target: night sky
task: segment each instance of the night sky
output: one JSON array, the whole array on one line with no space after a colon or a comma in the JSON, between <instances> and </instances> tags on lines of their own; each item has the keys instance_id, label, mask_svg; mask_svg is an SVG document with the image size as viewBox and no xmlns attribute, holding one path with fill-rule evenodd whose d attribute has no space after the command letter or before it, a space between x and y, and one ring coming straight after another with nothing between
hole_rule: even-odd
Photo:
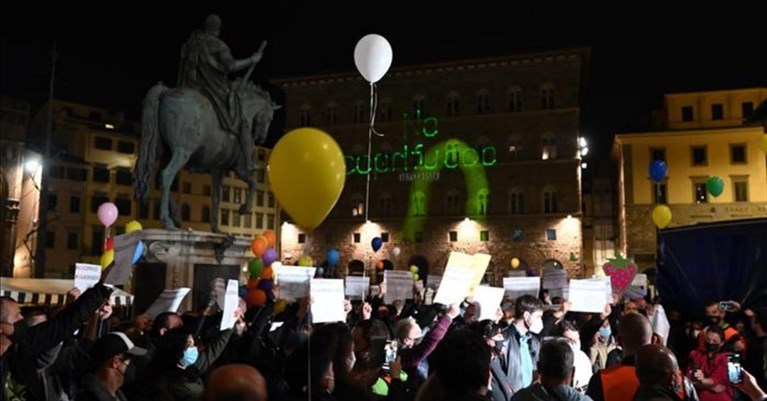
<instances>
[{"instance_id":1,"label":"night sky","mask_svg":"<svg viewBox=\"0 0 767 401\"><path fill-rule=\"evenodd\" d=\"M38 107L47 96L50 50L55 35L58 45L56 97L100 105L137 115L146 90L159 80L175 85L180 48L193 29L200 27L205 16L214 11L223 19L222 37L238 59L251 55L263 39L269 42L264 59L253 74L257 82L264 83L269 79L332 72L355 72L353 49L358 39L368 33L379 33L388 39L394 50L393 67L432 62L579 46L591 46L592 56L586 89L582 101L582 130L600 155L609 149L613 133L644 128L641 123L649 119L650 111L661 106L662 94L668 92L767 86L767 2L714 1L612 2L568 1L505 2L512 6L482 7L479 2L434 2L431 6L416 2L358 2L342 7L326 7L324 2L275 2L265 5L248 5L243 2L221 6L183 5L187 10L156 9L158 2L151 6L129 2L128 7L109 10L104 5L60 7L56 9L5 11L2 23L2 94L29 100ZM385 91L386 77L380 83L381 91ZM277 88L270 88L279 100Z\"/></svg>"}]
</instances>

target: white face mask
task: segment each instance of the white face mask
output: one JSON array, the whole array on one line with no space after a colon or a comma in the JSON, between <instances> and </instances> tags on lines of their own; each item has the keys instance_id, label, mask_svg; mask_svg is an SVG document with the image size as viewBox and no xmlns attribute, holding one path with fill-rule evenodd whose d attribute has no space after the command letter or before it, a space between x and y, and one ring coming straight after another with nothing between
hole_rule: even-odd
<instances>
[{"instance_id":1,"label":"white face mask","mask_svg":"<svg viewBox=\"0 0 767 401\"><path fill-rule=\"evenodd\" d=\"M535 334L539 334L542 330L543 329L543 325L542 318L535 318L531 317L531 322L529 325L528 330L533 333Z\"/></svg>"}]
</instances>

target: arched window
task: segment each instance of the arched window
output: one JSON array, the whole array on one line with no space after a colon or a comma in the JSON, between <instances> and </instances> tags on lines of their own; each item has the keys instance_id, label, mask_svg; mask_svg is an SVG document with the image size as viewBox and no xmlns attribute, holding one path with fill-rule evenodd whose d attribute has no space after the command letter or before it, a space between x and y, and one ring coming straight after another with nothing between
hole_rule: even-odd
<instances>
[{"instance_id":1,"label":"arched window","mask_svg":"<svg viewBox=\"0 0 767 401\"><path fill-rule=\"evenodd\" d=\"M460 213L461 209L461 197L458 191L452 190L448 192L446 199L446 214L451 215L455 215Z\"/></svg>"},{"instance_id":2,"label":"arched window","mask_svg":"<svg viewBox=\"0 0 767 401\"><path fill-rule=\"evenodd\" d=\"M508 89L508 112L515 112L522 111L522 105L523 107L522 98L522 90L520 86L515 85Z\"/></svg>"},{"instance_id":3,"label":"arched window","mask_svg":"<svg viewBox=\"0 0 767 401\"><path fill-rule=\"evenodd\" d=\"M412 116L416 119L419 115L422 117L426 115L426 111L425 96L420 94L416 94L413 98L412 105Z\"/></svg>"},{"instance_id":4,"label":"arched window","mask_svg":"<svg viewBox=\"0 0 767 401\"><path fill-rule=\"evenodd\" d=\"M476 110L477 114L485 114L490 113L490 95L488 89L482 89L477 92L475 96L476 106Z\"/></svg>"},{"instance_id":5,"label":"arched window","mask_svg":"<svg viewBox=\"0 0 767 401\"><path fill-rule=\"evenodd\" d=\"M326 107L325 124L328 125L335 125L337 122L337 113L338 105L335 103L329 103Z\"/></svg>"},{"instance_id":6,"label":"arched window","mask_svg":"<svg viewBox=\"0 0 767 401\"><path fill-rule=\"evenodd\" d=\"M385 98L379 102L377 107L378 117L378 121L391 121L393 116L392 115L392 102L390 98Z\"/></svg>"},{"instance_id":7,"label":"arched window","mask_svg":"<svg viewBox=\"0 0 767 401\"><path fill-rule=\"evenodd\" d=\"M460 96L455 92L450 92L447 97L447 116L458 116L460 113Z\"/></svg>"},{"instance_id":8,"label":"arched window","mask_svg":"<svg viewBox=\"0 0 767 401\"><path fill-rule=\"evenodd\" d=\"M205 205L202 208L202 216L201 221L203 222L207 222L211 220L211 210L209 206Z\"/></svg>"},{"instance_id":9,"label":"arched window","mask_svg":"<svg viewBox=\"0 0 767 401\"><path fill-rule=\"evenodd\" d=\"M412 203L411 208L415 216L425 216L426 212L426 198L425 194L421 191L416 191L412 197L411 200Z\"/></svg>"},{"instance_id":10,"label":"arched window","mask_svg":"<svg viewBox=\"0 0 767 401\"><path fill-rule=\"evenodd\" d=\"M189 204L185 203L182 206L182 221L190 221L191 219L191 209Z\"/></svg>"},{"instance_id":11,"label":"arched window","mask_svg":"<svg viewBox=\"0 0 767 401\"><path fill-rule=\"evenodd\" d=\"M311 125L312 113L312 109L311 105L305 104L300 107L299 114L299 125L303 127Z\"/></svg>"},{"instance_id":12,"label":"arched window","mask_svg":"<svg viewBox=\"0 0 767 401\"><path fill-rule=\"evenodd\" d=\"M548 186L544 188L543 197L543 209L544 213L558 213L558 197L556 189L552 186Z\"/></svg>"},{"instance_id":13,"label":"arched window","mask_svg":"<svg viewBox=\"0 0 767 401\"><path fill-rule=\"evenodd\" d=\"M352 198L352 216L356 217L363 216L365 211L364 208L364 197L360 194L355 194Z\"/></svg>"},{"instance_id":14,"label":"arched window","mask_svg":"<svg viewBox=\"0 0 767 401\"><path fill-rule=\"evenodd\" d=\"M352 119L353 123L357 124L365 122L367 119L365 115L365 108L363 100L356 100L353 106L353 117Z\"/></svg>"},{"instance_id":15,"label":"arched window","mask_svg":"<svg viewBox=\"0 0 767 401\"><path fill-rule=\"evenodd\" d=\"M524 214L524 193L520 187L513 187L509 192L509 203L508 208L510 214Z\"/></svg>"},{"instance_id":16,"label":"arched window","mask_svg":"<svg viewBox=\"0 0 767 401\"><path fill-rule=\"evenodd\" d=\"M553 109L555 106L555 88L553 84L548 82L540 86L540 91L541 109Z\"/></svg>"},{"instance_id":17,"label":"arched window","mask_svg":"<svg viewBox=\"0 0 767 401\"><path fill-rule=\"evenodd\" d=\"M556 159L557 157L557 138L552 134L545 134L542 138L542 156L541 156L543 160Z\"/></svg>"},{"instance_id":18,"label":"arched window","mask_svg":"<svg viewBox=\"0 0 767 401\"><path fill-rule=\"evenodd\" d=\"M485 188L478 190L477 198L478 206L477 211L479 215L485 215L488 213L489 199L489 190Z\"/></svg>"},{"instance_id":19,"label":"arched window","mask_svg":"<svg viewBox=\"0 0 767 401\"><path fill-rule=\"evenodd\" d=\"M509 138L508 142L509 146L508 148L511 161L512 160L518 160L522 159L522 140L520 134L512 134Z\"/></svg>"}]
</instances>

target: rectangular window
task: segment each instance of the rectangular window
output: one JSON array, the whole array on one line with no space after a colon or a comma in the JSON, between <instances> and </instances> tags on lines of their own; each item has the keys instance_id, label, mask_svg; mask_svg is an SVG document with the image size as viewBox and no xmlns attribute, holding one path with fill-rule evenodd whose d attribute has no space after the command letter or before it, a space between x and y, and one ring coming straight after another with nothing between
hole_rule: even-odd
<instances>
[{"instance_id":1,"label":"rectangular window","mask_svg":"<svg viewBox=\"0 0 767 401\"><path fill-rule=\"evenodd\" d=\"M747 164L747 159L746 144L731 144L730 147L731 164Z\"/></svg>"},{"instance_id":2,"label":"rectangular window","mask_svg":"<svg viewBox=\"0 0 767 401\"><path fill-rule=\"evenodd\" d=\"M130 154L132 154L131 155L135 153L135 145L133 142L123 141L118 141L117 150L119 153Z\"/></svg>"},{"instance_id":3,"label":"rectangular window","mask_svg":"<svg viewBox=\"0 0 767 401\"><path fill-rule=\"evenodd\" d=\"M707 150L706 146L693 146L691 149L691 157L693 166L707 166Z\"/></svg>"},{"instance_id":4,"label":"rectangular window","mask_svg":"<svg viewBox=\"0 0 767 401\"><path fill-rule=\"evenodd\" d=\"M546 229L546 236L547 240L551 241L555 241L557 239L556 230L554 229Z\"/></svg>"},{"instance_id":5,"label":"rectangular window","mask_svg":"<svg viewBox=\"0 0 767 401\"><path fill-rule=\"evenodd\" d=\"M99 192L95 192L92 197L91 202L91 212L96 213L100 205L106 202L110 202L108 197L105 193Z\"/></svg>"},{"instance_id":6,"label":"rectangular window","mask_svg":"<svg viewBox=\"0 0 767 401\"><path fill-rule=\"evenodd\" d=\"M132 202L129 196L120 196L116 199L115 203L121 216L128 216L132 214Z\"/></svg>"},{"instance_id":7,"label":"rectangular window","mask_svg":"<svg viewBox=\"0 0 767 401\"><path fill-rule=\"evenodd\" d=\"M737 178L733 177L732 182L733 180L734 200L736 202L748 202L748 177L739 177Z\"/></svg>"},{"instance_id":8,"label":"rectangular window","mask_svg":"<svg viewBox=\"0 0 767 401\"><path fill-rule=\"evenodd\" d=\"M256 206L261 207L265 206L264 205L264 198L265 192L261 190L257 190L256 193Z\"/></svg>"},{"instance_id":9,"label":"rectangular window","mask_svg":"<svg viewBox=\"0 0 767 401\"><path fill-rule=\"evenodd\" d=\"M651 148L650 151L651 161L666 161L666 149L664 148Z\"/></svg>"},{"instance_id":10,"label":"rectangular window","mask_svg":"<svg viewBox=\"0 0 767 401\"><path fill-rule=\"evenodd\" d=\"M69 209L70 213L80 213L80 197L78 196L71 196L70 198Z\"/></svg>"},{"instance_id":11,"label":"rectangular window","mask_svg":"<svg viewBox=\"0 0 767 401\"><path fill-rule=\"evenodd\" d=\"M222 189L222 201L225 202L230 202L230 194L231 188L228 186L223 186Z\"/></svg>"},{"instance_id":12,"label":"rectangular window","mask_svg":"<svg viewBox=\"0 0 767 401\"><path fill-rule=\"evenodd\" d=\"M45 239L46 241L46 248L49 249L54 249L55 247L55 241L56 237L54 231L48 231L47 230Z\"/></svg>"},{"instance_id":13,"label":"rectangular window","mask_svg":"<svg viewBox=\"0 0 767 401\"><path fill-rule=\"evenodd\" d=\"M85 169L81 168L75 168L71 167L67 169L67 179L75 181L83 182L87 180L87 172Z\"/></svg>"},{"instance_id":14,"label":"rectangular window","mask_svg":"<svg viewBox=\"0 0 767 401\"><path fill-rule=\"evenodd\" d=\"M112 149L112 139L107 137L95 136L94 139L94 147L97 149L102 150L106 150L111 151Z\"/></svg>"},{"instance_id":15,"label":"rectangular window","mask_svg":"<svg viewBox=\"0 0 767 401\"><path fill-rule=\"evenodd\" d=\"M58 196L55 194L48 194L48 211L56 211L58 204Z\"/></svg>"},{"instance_id":16,"label":"rectangular window","mask_svg":"<svg viewBox=\"0 0 767 401\"><path fill-rule=\"evenodd\" d=\"M270 208L274 208L275 206L275 198L273 193L269 191L268 196L268 207Z\"/></svg>"},{"instance_id":17,"label":"rectangular window","mask_svg":"<svg viewBox=\"0 0 767 401\"><path fill-rule=\"evenodd\" d=\"M275 215L273 214L267 214L267 228L270 229L275 229Z\"/></svg>"},{"instance_id":18,"label":"rectangular window","mask_svg":"<svg viewBox=\"0 0 767 401\"><path fill-rule=\"evenodd\" d=\"M361 241L361 234L359 233L353 233L353 243L360 243Z\"/></svg>"},{"instance_id":19,"label":"rectangular window","mask_svg":"<svg viewBox=\"0 0 767 401\"><path fill-rule=\"evenodd\" d=\"M230 221L229 217L230 213L229 210L225 209L221 209L221 224L225 226L229 226Z\"/></svg>"},{"instance_id":20,"label":"rectangular window","mask_svg":"<svg viewBox=\"0 0 767 401\"><path fill-rule=\"evenodd\" d=\"M262 229L264 225L263 223L264 215L263 213L257 213L255 214L256 224L256 228L258 229Z\"/></svg>"},{"instance_id":21,"label":"rectangular window","mask_svg":"<svg viewBox=\"0 0 767 401\"><path fill-rule=\"evenodd\" d=\"M694 201L699 204L708 202L708 198L707 187L705 180L704 182L695 182L693 185L694 197Z\"/></svg>"},{"instance_id":22,"label":"rectangular window","mask_svg":"<svg viewBox=\"0 0 767 401\"><path fill-rule=\"evenodd\" d=\"M242 189L240 188L234 188L234 203L241 203L242 201Z\"/></svg>"},{"instance_id":23,"label":"rectangular window","mask_svg":"<svg viewBox=\"0 0 767 401\"><path fill-rule=\"evenodd\" d=\"M304 244L306 241L306 235L307 234L302 233L298 234L298 243L300 244Z\"/></svg>"},{"instance_id":24,"label":"rectangular window","mask_svg":"<svg viewBox=\"0 0 767 401\"><path fill-rule=\"evenodd\" d=\"M382 240L383 243L388 243L389 241L389 233L387 232L382 232L380 236Z\"/></svg>"},{"instance_id":25,"label":"rectangular window","mask_svg":"<svg viewBox=\"0 0 767 401\"><path fill-rule=\"evenodd\" d=\"M77 232L69 232L67 238L67 249L71 250L75 250L79 248L79 236Z\"/></svg>"},{"instance_id":26,"label":"rectangular window","mask_svg":"<svg viewBox=\"0 0 767 401\"><path fill-rule=\"evenodd\" d=\"M458 239L457 231L450 231L449 234L449 241L452 242L456 242Z\"/></svg>"},{"instance_id":27,"label":"rectangular window","mask_svg":"<svg viewBox=\"0 0 767 401\"><path fill-rule=\"evenodd\" d=\"M753 116L754 108L754 103L752 102L743 102L741 105L743 119L748 119L752 117Z\"/></svg>"},{"instance_id":28,"label":"rectangular window","mask_svg":"<svg viewBox=\"0 0 767 401\"><path fill-rule=\"evenodd\" d=\"M92 230L91 246L90 253L92 255L101 255L103 252L104 236L104 232L102 226L94 226Z\"/></svg>"},{"instance_id":29,"label":"rectangular window","mask_svg":"<svg viewBox=\"0 0 767 401\"><path fill-rule=\"evenodd\" d=\"M119 185L128 186L132 186L132 174L130 169L121 167L116 170L116 183Z\"/></svg>"},{"instance_id":30,"label":"rectangular window","mask_svg":"<svg viewBox=\"0 0 767 401\"><path fill-rule=\"evenodd\" d=\"M248 228L252 228L252 213L247 213L249 214L245 214L244 217L243 227Z\"/></svg>"},{"instance_id":31,"label":"rectangular window","mask_svg":"<svg viewBox=\"0 0 767 401\"><path fill-rule=\"evenodd\" d=\"M93 168L93 182L108 183L110 182L110 174L109 170L106 165L96 164Z\"/></svg>"},{"instance_id":32,"label":"rectangular window","mask_svg":"<svg viewBox=\"0 0 767 401\"><path fill-rule=\"evenodd\" d=\"M712 104L711 107L712 116L712 120L722 120L724 117L723 109L723 105L719 103L715 104Z\"/></svg>"},{"instance_id":33,"label":"rectangular window","mask_svg":"<svg viewBox=\"0 0 767 401\"><path fill-rule=\"evenodd\" d=\"M693 121L694 115L692 106L683 106L681 110L682 117L682 121L685 122L689 122Z\"/></svg>"},{"instance_id":34,"label":"rectangular window","mask_svg":"<svg viewBox=\"0 0 767 401\"><path fill-rule=\"evenodd\" d=\"M484 230L480 231L480 241L483 242L488 242L489 240L489 231L487 230Z\"/></svg>"},{"instance_id":35,"label":"rectangular window","mask_svg":"<svg viewBox=\"0 0 767 401\"><path fill-rule=\"evenodd\" d=\"M653 182L652 184L653 202L656 204L667 204L667 185L665 181L658 183Z\"/></svg>"},{"instance_id":36,"label":"rectangular window","mask_svg":"<svg viewBox=\"0 0 767 401\"><path fill-rule=\"evenodd\" d=\"M233 211L232 214L232 226L235 227L240 227L240 225L241 215L235 211Z\"/></svg>"}]
</instances>

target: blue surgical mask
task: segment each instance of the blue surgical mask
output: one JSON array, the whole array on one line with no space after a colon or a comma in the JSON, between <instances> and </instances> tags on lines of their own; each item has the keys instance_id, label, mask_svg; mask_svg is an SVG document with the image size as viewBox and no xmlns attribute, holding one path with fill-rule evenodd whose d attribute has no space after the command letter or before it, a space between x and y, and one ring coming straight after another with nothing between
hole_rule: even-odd
<instances>
[{"instance_id":1,"label":"blue surgical mask","mask_svg":"<svg viewBox=\"0 0 767 401\"><path fill-rule=\"evenodd\" d=\"M187 348L184 352L182 359L180 360L180 364L184 369L192 365L197 361L198 357L198 349L193 346Z\"/></svg>"},{"instance_id":2,"label":"blue surgical mask","mask_svg":"<svg viewBox=\"0 0 767 401\"><path fill-rule=\"evenodd\" d=\"M611 328L609 327L600 327L599 330L600 336L604 338L609 338L611 335Z\"/></svg>"}]
</instances>

